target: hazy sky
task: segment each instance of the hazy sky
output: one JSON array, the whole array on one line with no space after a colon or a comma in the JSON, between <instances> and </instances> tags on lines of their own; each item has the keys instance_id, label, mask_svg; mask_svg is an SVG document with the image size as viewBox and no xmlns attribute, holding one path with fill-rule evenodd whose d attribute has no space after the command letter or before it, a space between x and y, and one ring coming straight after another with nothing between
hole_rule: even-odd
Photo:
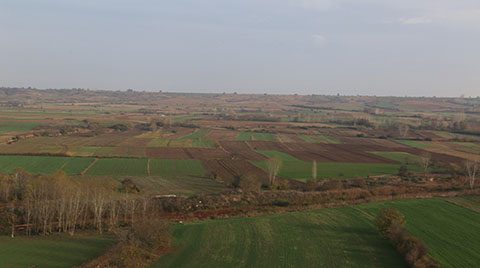
<instances>
[{"instance_id":1,"label":"hazy sky","mask_svg":"<svg viewBox=\"0 0 480 268\"><path fill-rule=\"evenodd\" d=\"M480 95L480 0L171 0L0 0L0 86L31 86L43 88L68 88L162 90L166 91L268 93L402 95L434 95L439 96Z\"/></svg>"}]
</instances>

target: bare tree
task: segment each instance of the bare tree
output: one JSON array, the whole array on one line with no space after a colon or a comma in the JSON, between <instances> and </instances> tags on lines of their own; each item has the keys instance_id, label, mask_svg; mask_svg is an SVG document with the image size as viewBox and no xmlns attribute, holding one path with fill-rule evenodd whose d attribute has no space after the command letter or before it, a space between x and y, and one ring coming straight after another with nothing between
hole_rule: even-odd
<instances>
[{"instance_id":1,"label":"bare tree","mask_svg":"<svg viewBox=\"0 0 480 268\"><path fill-rule=\"evenodd\" d=\"M282 160L280 157L276 156L275 156L267 160L267 168L269 175L269 184L272 185L275 183L276 179L277 176L282 165Z\"/></svg>"},{"instance_id":2,"label":"bare tree","mask_svg":"<svg viewBox=\"0 0 480 268\"><path fill-rule=\"evenodd\" d=\"M427 152L425 152L420 155L420 163L424 171L424 176L427 177L427 175L428 169L431 163L431 154Z\"/></svg>"},{"instance_id":3,"label":"bare tree","mask_svg":"<svg viewBox=\"0 0 480 268\"><path fill-rule=\"evenodd\" d=\"M478 160L474 159L476 160L466 160L465 163L465 167L467 178L467 179L469 182L470 188L473 190L474 185L479 166L478 161Z\"/></svg>"},{"instance_id":4,"label":"bare tree","mask_svg":"<svg viewBox=\"0 0 480 268\"><path fill-rule=\"evenodd\" d=\"M316 160L313 160L312 167L312 178L315 183L317 179L317 164Z\"/></svg>"},{"instance_id":5,"label":"bare tree","mask_svg":"<svg viewBox=\"0 0 480 268\"><path fill-rule=\"evenodd\" d=\"M408 133L409 129L409 125L405 124L400 124L398 127L399 132L402 137L406 137Z\"/></svg>"}]
</instances>

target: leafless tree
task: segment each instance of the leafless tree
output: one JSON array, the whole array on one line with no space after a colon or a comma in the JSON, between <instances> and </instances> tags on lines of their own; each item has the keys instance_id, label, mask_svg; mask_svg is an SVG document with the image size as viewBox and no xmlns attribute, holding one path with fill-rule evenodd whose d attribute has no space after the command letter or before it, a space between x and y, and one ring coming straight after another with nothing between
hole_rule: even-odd
<instances>
[{"instance_id":1,"label":"leafless tree","mask_svg":"<svg viewBox=\"0 0 480 268\"><path fill-rule=\"evenodd\" d=\"M269 175L269 184L272 185L275 183L276 179L277 176L282 165L282 159L279 157L275 156L267 160L267 168Z\"/></svg>"},{"instance_id":2,"label":"leafless tree","mask_svg":"<svg viewBox=\"0 0 480 268\"><path fill-rule=\"evenodd\" d=\"M425 152L420 155L420 163L424 171L424 176L427 177L427 175L428 169L431 163L431 154L427 152Z\"/></svg>"},{"instance_id":3,"label":"leafless tree","mask_svg":"<svg viewBox=\"0 0 480 268\"><path fill-rule=\"evenodd\" d=\"M464 166L465 164L465 167L467 178L468 181L471 189L473 190L474 185L477 173L478 173L479 166L478 161L477 159L473 160L466 160Z\"/></svg>"},{"instance_id":4,"label":"leafless tree","mask_svg":"<svg viewBox=\"0 0 480 268\"><path fill-rule=\"evenodd\" d=\"M409 129L409 125L405 124L400 124L398 127L399 132L402 137L406 137L408 133Z\"/></svg>"},{"instance_id":5,"label":"leafless tree","mask_svg":"<svg viewBox=\"0 0 480 268\"><path fill-rule=\"evenodd\" d=\"M312 178L315 183L317 179L317 164L316 160L313 160L312 167Z\"/></svg>"}]
</instances>

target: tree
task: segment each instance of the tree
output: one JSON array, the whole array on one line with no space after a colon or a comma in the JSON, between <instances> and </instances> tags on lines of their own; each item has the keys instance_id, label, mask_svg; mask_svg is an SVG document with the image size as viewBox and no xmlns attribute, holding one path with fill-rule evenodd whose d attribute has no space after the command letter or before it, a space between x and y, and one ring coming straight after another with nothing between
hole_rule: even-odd
<instances>
[{"instance_id":1,"label":"tree","mask_svg":"<svg viewBox=\"0 0 480 268\"><path fill-rule=\"evenodd\" d=\"M403 214L399 211L395 209L391 208L385 208L384 210L383 208L375 219L375 225L383 235L388 237L388 234L392 226L403 226L405 223L405 219Z\"/></svg>"},{"instance_id":2,"label":"tree","mask_svg":"<svg viewBox=\"0 0 480 268\"><path fill-rule=\"evenodd\" d=\"M312 167L312 178L315 183L317 179L317 165L316 160L313 160Z\"/></svg>"},{"instance_id":3,"label":"tree","mask_svg":"<svg viewBox=\"0 0 480 268\"><path fill-rule=\"evenodd\" d=\"M280 157L276 156L275 156L267 160L267 168L269 175L269 183L271 187L275 182L276 180L276 178L282 165L282 160Z\"/></svg>"},{"instance_id":4,"label":"tree","mask_svg":"<svg viewBox=\"0 0 480 268\"><path fill-rule=\"evenodd\" d=\"M431 154L427 152L420 154L420 163L424 171L424 176L427 177L427 175L428 169L431 163Z\"/></svg>"},{"instance_id":5,"label":"tree","mask_svg":"<svg viewBox=\"0 0 480 268\"><path fill-rule=\"evenodd\" d=\"M474 159L476 160L466 160L464 166L465 164L466 175L471 189L473 190L474 185L479 166L478 161L478 160Z\"/></svg>"}]
</instances>

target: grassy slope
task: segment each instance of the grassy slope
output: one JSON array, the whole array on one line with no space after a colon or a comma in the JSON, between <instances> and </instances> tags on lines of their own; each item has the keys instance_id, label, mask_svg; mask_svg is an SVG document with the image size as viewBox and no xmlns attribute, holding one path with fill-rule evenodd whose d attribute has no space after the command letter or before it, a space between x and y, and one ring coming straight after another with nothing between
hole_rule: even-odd
<instances>
[{"instance_id":1,"label":"grassy slope","mask_svg":"<svg viewBox=\"0 0 480 268\"><path fill-rule=\"evenodd\" d=\"M403 152L371 152L371 153L391 160L396 161L400 163L407 164L409 170L419 172L424 170L417 164L421 162L420 157L419 157L415 155Z\"/></svg>"},{"instance_id":2,"label":"grassy slope","mask_svg":"<svg viewBox=\"0 0 480 268\"><path fill-rule=\"evenodd\" d=\"M390 207L399 209L406 217L408 230L414 235L422 239L428 248L431 255L444 267L477 267L480 262L480 231L480 214L459 206L452 204L440 199L430 199L426 200L411 200L375 203L361 205L358 207L371 214L376 215L381 208Z\"/></svg>"},{"instance_id":3,"label":"grassy slope","mask_svg":"<svg viewBox=\"0 0 480 268\"><path fill-rule=\"evenodd\" d=\"M95 236L96 237L88 237L74 238L54 236L45 238L41 237L18 237L13 239L9 237L0 236L0 267L25 267L52 268L71 267L82 264L101 255L105 249L112 245L115 241L111 238Z\"/></svg>"},{"instance_id":4,"label":"grassy slope","mask_svg":"<svg viewBox=\"0 0 480 268\"><path fill-rule=\"evenodd\" d=\"M405 267L405 263L389 244L386 240L380 237L370 221L352 208L340 208L309 212L293 213L247 218L220 220L183 225L177 225L174 232L176 252L162 257L151 267Z\"/></svg>"},{"instance_id":5,"label":"grassy slope","mask_svg":"<svg viewBox=\"0 0 480 268\"><path fill-rule=\"evenodd\" d=\"M93 158L83 158L61 157L35 156L0 156L0 173L10 173L17 168L22 168L31 173L38 174L53 174L57 170L64 170L69 175L79 175L93 160Z\"/></svg>"},{"instance_id":6,"label":"grassy slope","mask_svg":"<svg viewBox=\"0 0 480 268\"><path fill-rule=\"evenodd\" d=\"M418 141L410 140L395 140L395 141L403 144L406 145L413 147L420 148L431 148L431 146L427 144Z\"/></svg>"}]
</instances>

